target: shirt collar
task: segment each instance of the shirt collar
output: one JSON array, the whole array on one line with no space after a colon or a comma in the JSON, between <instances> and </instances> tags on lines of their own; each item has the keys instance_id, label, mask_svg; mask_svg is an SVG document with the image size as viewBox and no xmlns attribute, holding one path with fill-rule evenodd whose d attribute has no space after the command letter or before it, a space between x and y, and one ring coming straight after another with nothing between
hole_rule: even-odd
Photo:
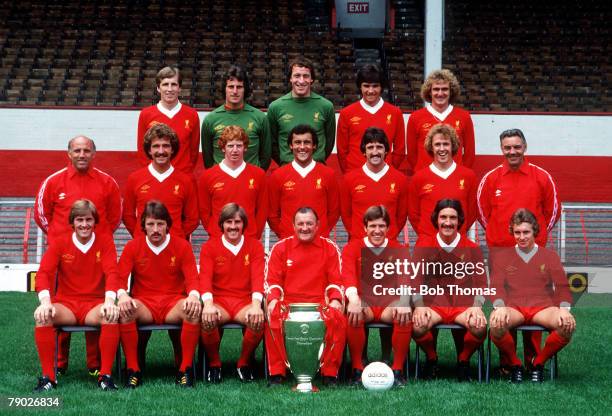
<instances>
[{"instance_id":1,"label":"shirt collar","mask_svg":"<svg viewBox=\"0 0 612 416\"><path fill-rule=\"evenodd\" d=\"M444 121L448 115L452 112L453 108L454 108L452 104L450 104L444 112L439 112L433 108L433 107L429 102L426 106L426 109L435 117L440 121Z\"/></svg>"},{"instance_id":2,"label":"shirt collar","mask_svg":"<svg viewBox=\"0 0 612 416\"><path fill-rule=\"evenodd\" d=\"M537 242L532 249L528 252L526 253L521 250L518 246L518 243L515 247L516 252L519 256L525 263L529 263L529 262L533 256L537 253L538 249L538 247Z\"/></svg>"},{"instance_id":3,"label":"shirt collar","mask_svg":"<svg viewBox=\"0 0 612 416\"><path fill-rule=\"evenodd\" d=\"M175 107L170 110L166 109L160 102L157 104L157 108L160 112L166 116L171 119L181 110L182 106L182 105L179 101Z\"/></svg>"},{"instance_id":4,"label":"shirt collar","mask_svg":"<svg viewBox=\"0 0 612 416\"><path fill-rule=\"evenodd\" d=\"M372 172L367 166L365 163L362 167L363 172L374 181L377 182L387 173L389 169L389 165L385 164L384 168L380 171L377 173Z\"/></svg>"},{"instance_id":5,"label":"shirt collar","mask_svg":"<svg viewBox=\"0 0 612 416\"><path fill-rule=\"evenodd\" d=\"M148 169L151 175L155 178L160 182L162 182L170 176L174 171L174 169L172 165L171 165L169 169L162 173L157 172L153 167L152 163L148 164Z\"/></svg>"},{"instance_id":6,"label":"shirt collar","mask_svg":"<svg viewBox=\"0 0 612 416\"><path fill-rule=\"evenodd\" d=\"M429 167L432 172L438 176L446 180L456 169L457 164L453 161L451 166L445 171L443 171L436 167L434 163L431 163Z\"/></svg>"},{"instance_id":7,"label":"shirt collar","mask_svg":"<svg viewBox=\"0 0 612 416\"><path fill-rule=\"evenodd\" d=\"M224 172L230 176L235 179L245 170L246 166L246 162L243 161L241 165L235 169L233 169L226 165L224 160L222 160L219 164L219 168Z\"/></svg>"},{"instance_id":8,"label":"shirt collar","mask_svg":"<svg viewBox=\"0 0 612 416\"><path fill-rule=\"evenodd\" d=\"M93 245L95 240L95 234L96 233L92 232L92 236L88 242L84 244L80 243L78 239L77 240L76 232L73 232L72 236L72 240L74 244L77 248L79 250L83 253L86 254Z\"/></svg>"},{"instance_id":9,"label":"shirt collar","mask_svg":"<svg viewBox=\"0 0 612 416\"><path fill-rule=\"evenodd\" d=\"M304 178L315 168L316 164L316 163L313 159L309 165L305 167L301 167L294 159L291 163L292 167Z\"/></svg>"},{"instance_id":10,"label":"shirt collar","mask_svg":"<svg viewBox=\"0 0 612 416\"><path fill-rule=\"evenodd\" d=\"M528 176L529 172L528 166L529 164L526 157L525 157L522 164L521 164L517 170L515 170L511 169L507 161L508 160L504 160L503 165L503 175L507 174L511 172L519 172Z\"/></svg>"},{"instance_id":11,"label":"shirt collar","mask_svg":"<svg viewBox=\"0 0 612 416\"><path fill-rule=\"evenodd\" d=\"M237 256L241 249L244 243L244 236L242 235L240 240L238 244L236 245L235 245L231 243L226 239L224 235L221 236L221 237L224 247L230 251L235 256Z\"/></svg>"},{"instance_id":12,"label":"shirt collar","mask_svg":"<svg viewBox=\"0 0 612 416\"><path fill-rule=\"evenodd\" d=\"M171 237L169 233L168 233L165 240L160 246L156 246L151 243L148 238L148 236L145 237L147 245L154 253L154 254L158 255L169 245Z\"/></svg>"},{"instance_id":13,"label":"shirt collar","mask_svg":"<svg viewBox=\"0 0 612 416\"><path fill-rule=\"evenodd\" d=\"M363 98L359 101L361 105L364 110L371 114L374 114L383 107L384 103L384 101L381 96L378 102L378 103L373 106L368 105Z\"/></svg>"},{"instance_id":14,"label":"shirt collar","mask_svg":"<svg viewBox=\"0 0 612 416\"><path fill-rule=\"evenodd\" d=\"M292 240L291 246L294 248L299 246L301 245L308 246L312 245L317 246L317 247L321 245L321 241L320 243L321 237L319 236L315 237L311 242L307 243L303 243L297 238L298 237L294 235L290 237ZM313 261L317 261L315 260L313 259Z\"/></svg>"},{"instance_id":15,"label":"shirt collar","mask_svg":"<svg viewBox=\"0 0 612 416\"><path fill-rule=\"evenodd\" d=\"M90 165L88 169L85 173L83 173L79 172L74 166L71 162L68 165L68 174L70 178L74 177L76 175L86 175L92 177L93 177L93 167L90 162Z\"/></svg>"},{"instance_id":16,"label":"shirt collar","mask_svg":"<svg viewBox=\"0 0 612 416\"><path fill-rule=\"evenodd\" d=\"M438 243L442 249L449 253L455 249L458 245L461 238L461 236L458 232L454 240L449 244L445 243L441 238L439 233L437 233L436 236Z\"/></svg>"},{"instance_id":17,"label":"shirt collar","mask_svg":"<svg viewBox=\"0 0 612 416\"><path fill-rule=\"evenodd\" d=\"M386 238L385 237L384 243L380 246L374 246L369 240L367 236L363 238L364 244L364 245L377 255L378 255L387 247L388 243L388 239Z\"/></svg>"}]
</instances>

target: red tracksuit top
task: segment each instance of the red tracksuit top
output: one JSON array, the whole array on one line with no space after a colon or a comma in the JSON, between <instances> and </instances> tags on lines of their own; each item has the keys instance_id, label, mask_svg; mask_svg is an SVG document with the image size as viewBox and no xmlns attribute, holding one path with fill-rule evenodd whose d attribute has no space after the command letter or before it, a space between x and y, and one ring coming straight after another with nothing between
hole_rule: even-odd
<instances>
[{"instance_id":1,"label":"red tracksuit top","mask_svg":"<svg viewBox=\"0 0 612 416\"><path fill-rule=\"evenodd\" d=\"M218 224L219 215L224 205L233 202L243 207L247 215L248 225L244 234L259 239L265 226L268 210L268 200L266 178L265 172L260 168L247 163L243 171L235 178L226 173L218 164L206 170L199 179L198 184L199 210L200 218L205 229L211 237L220 237L222 232Z\"/></svg>"},{"instance_id":2,"label":"red tracksuit top","mask_svg":"<svg viewBox=\"0 0 612 416\"><path fill-rule=\"evenodd\" d=\"M336 225L340 212L338 194L338 187L333 169L317 162L315 168L304 178L295 170L291 162L277 169L270 177L268 183L269 206L268 221L271 228L279 238L285 238L293 235L293 218L296 211L301 207L308 206L314 209L318 216L320 223L319 229L322 236L328 236L330 231Z\"/></svg>"},{"instance_id":3,"label":"red tracksuit top","mask_svg":"<svg viewBox=\"0 0 612 416\"><path fill-rule=\"evenodd\" d=\"M148 201L153 200L158 200L164 204L169 212L173 223L170 231L173 235L183 238L193 232L197 227L199 222L197 193L195 187L195 182L192 176L185 174L175 169L172 174L161 182L151 174L148 166L132 173L128 178L124 194L124 205L123 222L132 236L144 235L141 226L141 216Z\"/></svg>"},{"instance_id":4,"label":"red tracksuit top","mask_svg":"<svg viewBox=\"0 0 612 416\"><path fill-rule=\"evenodd\" d=\"M559 218L561 210L561 205L556 186L550 174L541 168L525 160L517 171L511 171L506 161L483 176L477 191L477 199L479 220L486 230L487 243L489 247L511 247L515 245L515 239L509 231L509 223L512 215L518 208L527 208L535 215L541 230L535 240L538 245L545 247L548 235Z\"/></svg>"},{"instance_id":5,"label":"red tracksuit top","mask_svg":"<svg viewBox=\"0 0 612 416\"><path fill-rule=\"evenodd\" d=\"M105 299L105 291L117 291L116 283L118 274L117 265L117 255L112 237L107 234L94 234L94 243L85 254L74 244L72 234L65 234L52 242L43 256L36 277L36 291L49 290L52 302L59 298L66 298L73 299L84 298L88 299L95 298ZM57 279L56 289L55 283Z\"/></svg>"},{"instance_id":6,"label":"red tracksuit top","mask_svg":"<svg viewBox=\"0 0 612 416\"><path fill-rule=\"evenodd\" d=\"M190 245L187 241L181 238L171 237L169 244L162 252L157 255L151 250L147 244L145 236L140 236L127 243L119 261L119 281L116 287L127 290L129 276L132 275L131 296L135 298L142 296L159 296L176 295L183 296L194 290L199 291L199 281L195 258Z\"/></svg>"},{"instance_id":7,"label":"red tracksuit top","mask_svg":"<svg viewBox=\"0 0 612 416\"><path fill-rule=\"evenodd\" d=\"M282 287L284 291L284 299L286 303L305 302L323 303L325 288L332 283L342 288L341 265L340 251L334 242L323 237L316 237L311 243L301 243L294 235L278 242L272 248L266 266L264 287L269 291L268 301L280 298L280 291L272 286L276 285ZM329 299L342 300L342 295L337 290L329 289Z\"/></svg>"},{"instance_id":8,"label":"red tracksuit top","mask_svg":"<svg viewBox=\"0 0 612 416\"><path fill-rule=\"evenodd\" d=\"M438 233L431 221L431 215L437 202L442 199L455 199L461 202L464 213L465 221L459 232L465 235L476 219L477 213L476 194L478 183L475 173L470 169L457 164L454 171L446 180L432 171L431 167L419 170L410 180L408 196L408 218L419 239L429 236L434 236Z\"/></svg>"},{"instance_id":9,"label":"red tracksuit top","mask_svg":"<svg viewBox=\"0 0 612 416\"><path fill-rule=\"evenodd\" d=\"M59 170L45 179L39 188L34 206L35 220L39 227L47 234L48 242L51 243L54 239L64 235L71 235L73 231L68 221L70 210L74 202L80 199L87 199L93 202L99 214L100 222L96 226L96 234L106 233L110 235L116 230L120 223L122 211L122 202L119 188L116 182L111 176L96 168L92 167L84 174L79 173L70 163L67 168Z\"/></svg>"},{"instance_id":10,"label":"red tracksuit top","mask_svg":"<svg viewBox=\"0 0 612 416\"><path fill-rule=\"evenodd\" d=\"M213 297L225 297L250 298L252 294L256 292L263 295L263 288L265 257L263 247L259 241L253 238L244 235L243 244L239 252L235 255L225 247L221 237L214 237L208 240L202 247L200 257L200 293L204 294L208 292L212 293Z\"/></svg>"},{"instance_id":11,"label":"red tracksuit top","mask_svg":"<svg viewBox=\"0 0 612 416\"><path fill-rule=\"evenodd\" d=\"M371 205L384 205L388 211L391 219L388 235L389 240L395 240L405 225L407 216L408 182L407 177L389 165L389 171L376 182L364 172L363 168L354 170L345 175L341 190L341 205L342 221L350 235L350 239L365 237L365 232L362 220L365 212Z\"/></svg>"},{"instance_id":12,"label":"red tracksuit top","mask_svg":"<svg viewBox=\"0 0 612 416\"><path fill-rule=\"evenodd\" d=\"M424 147L425 139L429 131L434 124L444 123L454 128L456 132L461 144L457 154L454 159L457 164L472 168L475 156L475 140L473 123L469 112L454 105L452 111L442 120L433 115L426 107L411 113L407 123L407 143L409 168L415 173L429 165L433 160L426 151Z\"/></svg>"},{"instance_id":13,"label":"red tracksuit top","mask_svg":"<svg viewBox=\"0 0 612 416\"><path fill-rule=\"evenodd\" d=\"M386 161L398 169L402 161L406 156L405 131L403 115L399 108L385 101L381 107L376 113L372 114L365 110L360 100L342 109L339 114L336 139L338 161L342 172L346 173L352 170L360 168L365 162L365 158L360 149L360 144L364 133L368 127L376 127L384 129L392 149L387 156Z\"/></svg>"},{"instance_id":14,"label":"red tracksuit top","mask_svg":"<svg viewBox=\"0 0 612 416\"><path fill-rule=\"evenodd\" d=\"M189 175L192 175L198 159L200 142L200 121L197 111L189 106L181 103L181 109L170 119L158 109L157 105L150 106L143 109L140 113L138 122L137 145L138 156L142 166L148 165L150 161L145 154L143 148L143 143L145 134L150 127L158 123L164 123L174 130L178 137L180 146L179 151L173 160L173 166L180 171Z\"/></svg>"}]
</instances>

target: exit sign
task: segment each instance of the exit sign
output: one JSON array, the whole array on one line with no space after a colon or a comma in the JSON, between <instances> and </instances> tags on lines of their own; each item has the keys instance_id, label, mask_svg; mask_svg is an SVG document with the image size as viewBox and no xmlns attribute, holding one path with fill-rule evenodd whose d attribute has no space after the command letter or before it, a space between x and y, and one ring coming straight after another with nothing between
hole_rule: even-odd
<instances>
[{"instance_id":1,"label":"exit sign","mask_svg":"<svg viewBox=\"0 0 612 416\"><path fill-rule=\"evenodd\" d=\"M350 14L365 14L369 13L369 3L358 3L351 2L347 3L347 12Z\"/></svg>"}]
</instances>

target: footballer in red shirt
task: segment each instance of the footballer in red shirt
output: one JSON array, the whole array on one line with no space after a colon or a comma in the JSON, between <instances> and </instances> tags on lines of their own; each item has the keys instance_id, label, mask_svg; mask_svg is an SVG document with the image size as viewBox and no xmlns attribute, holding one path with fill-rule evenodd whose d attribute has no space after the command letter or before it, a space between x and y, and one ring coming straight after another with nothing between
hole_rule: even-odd
<instances>
[{"instance_id":1,"label":"footballer in red shirt","mask_svg":"<svg viewBox=\"0 0 612 416\"><path fill-rule=\"evenodd\" d=\"M532 382L543 382L544 363L569 343L576 326L576 322L570 311L572 298L564 269L556 253L538 245L536 241L540 226L536 216L528 210L521 208L514 213L510 221L510 229L517 245L512 248L498 249L492 255L492 267L491 286L499 291L493 303L494 309L490 316L491 338L503 355L507 357L512 367L511 382L520 383L523 379L523 366L516 354L516 346L510 331L517 326L535 324L547 328L550 332L542 349L533 357L530 368L530 378Z\"/></svg>"},{"instance_id":2,"label":"footballer in red shirt","mask_svg":"<svg viewBox=\"0 0 612 416\"><path fill-rule=\"evenodd\" d=\"M478 245L459 233L465 217L460 200L442 199L436 203L430 219L438 233L433 236L420 239L416 246L413 258L417 262L422 258L432 264L462 263L461 273L469 267L473 270L464 276L459 274L445 275L434 274L428 277L421 275L421 280L429 287L443 287L444 294L428 297L417 295L413 297L415 305L413 317L413 336L418 346L424 350L427 356L424 372L425 379L434 379L437 375L437 360L436 343L431 330L437 324L459 324L466 329L453 334L458 352L457 365L457 377L459 381L470 381L470 372L469 361L471 356L482 344L486 336L486 319L482 309L487 281L484 259ZM476 295L463 294L464 292L477 293ZM457 292L461 289L462 295L453 291L454 287ZM478 293L472 289L481 289Z\"/></svg>"},{"instance_id":3,"label":"footballer in red shirt","mask_svg":"<svg viewBox=\"0 0 612 416\"><path fill-rule=\"evenodd\" d=\"M404 226L407 218L408 188L408 182L407 177L385 162L385 157L391 148L384 130L375 127L366 129L361 141L361 151L365 156L367 162L359 169L353 170L344 176L341 188L341 214L343 223L351 239L360 239L366 235L362 222L363 216L368 208L373 205L383 205L389 213L391 221L388 232L389 239L395 240Z\"/></svg>"},{"instance_id":4,"label":"footballer in red shirt","mask_svg":"<svg viewBox=\"0 0 612 416\"><path fill-rule=\"evenodd\" d=\"M292 303L317 303L327 307L324 320L326 324L325 345L321 358L321 373L324 385L336 385L338 372L342 359L346 338L346 319L343 313L343 300L340 252L337 246L330 240L319 235L318 228L320 223L315 211L309 207L301 207L294 215L294 235L279 241L271 250L266 267L264 286L266 290L267 304L267 328L265 332L266 349L270 377L269 386L281 384L284 380L286 368L283 358L286 354L281 329L283 320L282 313Z\"/></svg>"},{"instance_id":5,"label":"footballer in red shirt","mask_svg":"<svg viewBox=\"0 0 612 416\"><path fill-rule=\"evenodd\" d=\"M477 217L476 195L477 181L475 173L470 169L456 163L453 159L459 148L459 140L453 128L445 124L437 124L431 128L425 140L425 148L428 154L433 157L433 162L426 168L419 170L410 180L408 196L408 217L419 239L435 236L438 232L436 226L431 220L431 215L437 202L442 199L453 199L458 200L463 208L465 220L458 231L465 236Z\"/></svg>"},{"instance_id":6,"label":"footballer in red shirt","mask_svg":"<svg viewBox=\"0 0 612 416\"><path fill-rule=\"evenodd\" d=\"M410 342L412 331L411 310L410 305L400 306L391 306L375 305L363 306L361 292L361 269L363 253L369 250L369 255L384 258L386 248L401 248L401 244L387 238L390 221L389 213L383 205L368 207L363 218L363 225L367 236L361 239L354 239L345 246L342 255L342 274L346 297L348 299L347 312L348 323L347 328L347 340L351 357L353 374L352 379L353 384L361 384L361 378L364 366L362 360L363 351L366 346L366 336L364 324L372 322L381 322L393 324L392 340L393 358L392 368L394 375L394 385L400 387L406 385L406 380L403 370L409 351Z\"/></svg>"},{"instance_id":7,"label":"footballer in red shirt","mask_svg":"<svg viewBox=\"0 0 612 416\"><path fill-rule=\"evenodd\" d=\"M188 175L192 175L198 159L200 140L200 121L197 111L191 107L179 102L179 96L181 89L182 79L179 69L175 67L164 67L156 74L156 88L161 100L155 105L143 109L140 113L138 123L137 144L138 156L142 166L148 165L149 161L143 149L144 137L147 131L155 124L164 123L175 131L180 143L180 149L173 163L176 169Z\"/></svg>"},{"instance_id":8,"label":"footballer in red shirt","mask_svg":"<svg viewBox=\"0 0 612 416\"><path fill-rule=\"evenodd\" d=\"M346 173L352 170L361 168L365 161L364 155L360 148L361 140L366 129L370 127L377 127L383 129L389 139L392 148L388 155L387 161L399 170L401 163L406 159L405 144L405 131L403 114L399 108L383 100L381 94L386 85L386 80L383 72L379 66L374 64L366 64L357 72L356 83L362 99L342 109L339 114L336 137L338 161L342 172Z\"/></svg>"},{"instance_id":9,"label":"footballer in red shirt","mask_svg":"<svg viewBox=\"0 0 612 416\"><path fill-rule=\"evenodd\" d=\"M315 211L320 221L318 231L322 236L328 236L330 232L336 225L340 212L338 194L338 187L334 173L332 169L313 159L313 155L319 144L317 134L313 127L304 124L295 126L290 132L287 141L295 159L273 172L268 183L269 206L268 221L271 229L282 239L293 235L294 231L293 221L295 213L300 207L309 206Z\"/></svg>"},{"instance_id":10,"label":"footballer in red shirt","mask_svg":"<svg viewBox=\"0 0 612 416\"><path fill-rule=\"evenodd\" d=\"M229 203L221 210L218 221L218 226L223 234L219 237L212 237L202 247L200 258L200 290L203 303L202 318L202 339L207 355L208 363L207 382L218 384L221 380L221 363L219 348L221 340L218 327L229 322L236 322L246 327L243 337L241 354L237 364L237 374L242 382L254 381L253 371L250 365L250 358L263 336L264 313L262 308L264 267L265 259L263 247L260 242L244 233L250 223L244 209L235 203Z\"/></svg>"},{"instance_id":11,"label":"footballer in red shirt","mask_svg":"<svg viewBox=\"0 0 612 416\"><path fill-rule=\"evenodd\" d=\"M167 125L160 123L152 126L144 136L143 151L150 161L149 165L134 172L129 176L124 194L124 204L123 221L130 234L134 237L142 235L143 231L140 227L140 216L149 200L159 200L165 205L169 212L173 223L172 234L177 237L186 238L196 229L199 222L197 193L193 176L186 174L175 169L173 162L180 151L180 144L176 133Z\"/></svg>"},{"instance_id":12,"label":"footballer in red shirt","mask_svg":"<svg viewBox=\"0 0 612 416\"><path fill-rule=\"evenodd\" d=\"M73 204L69 214L69 220L74 231L53 241L43 256L36 278L36 288L40 302L34 313L36 325L34 333L43 373L35 389L36 393L54 389L57 383L55 369L56 326L83 325L101 326L99 345L101 356L101 364L98 385L102 390L115 390L116 388L111 376L112 367L119 340L119 330L118 325L119 309L115 304L116 292L114 284L117 276L116 252L112 237L107 234L96 235L93 230L99 219L97 210L91 201L82 199Z\"/></svg>"},{"instance_id":13,"label":"footballer in red shirt","mask_svg":"<svg viewBox=\"0 0 612 416\"><path fill-rule=\"evenodd\" d=\"M194 256L190 245L185 239L173 237L169 231L172 225L172 219L166 207L160 201L150 201L146 205L141 217L141 227L146 234L128 242L124 249L119 262L118 303L120 310L120 325L121 341L126 357L128 376L126 387L135 388L141 384L142 380L138 358L138 332L136 324L182 324L180 339L182 350L182 358L177 376L176 383L182 387L192 387L194 382L192 368L193 357L200 335L200 314L201 310L198 273ZM131 293L127 292L129 276L132 278Z\"/></svg>"},{"instance_id":14,"label":"footballer in red shirt","mask_svg":"<svg viewBox=\"0 0 612 416\"><path fill-rule=\"evenodd\" d=\"M249 147L249 137L241 126L231 125L224 128L220 136L217 144L225 156L221 162L204 171L198 182L199 208L201 221L208 234L212 237L220 237L224 232L218 228L218 219L221 211L226 204L234 202L244 208L250 225L246 231L247 236L259 239L265 226L268 209L268 198L265 172L259 167L245 162L244 157L245 153Z\"/></svg>"},{"instance_id":15,"label":"footballer in red shirt","mask_svg":"<svg viewBox=\"0 0 612 416\"><path fill-rule=\"evenodd\" d=\"M431 72L421 87L421 98L428 103L424 108L411 113L407 123L407 144L409 171L413 174L426 167L432 162L432 158L426 151L423 144L430 128L435 125L441 123L449 125L455 129L460 142L458 151L454 158L457 164L471 168L475 158L475 149L474 126L469 112L459 107L454 105L460 94L460 86L458 80L452 72L446 69L442 69Z\"/></svg>"}]
</instances>

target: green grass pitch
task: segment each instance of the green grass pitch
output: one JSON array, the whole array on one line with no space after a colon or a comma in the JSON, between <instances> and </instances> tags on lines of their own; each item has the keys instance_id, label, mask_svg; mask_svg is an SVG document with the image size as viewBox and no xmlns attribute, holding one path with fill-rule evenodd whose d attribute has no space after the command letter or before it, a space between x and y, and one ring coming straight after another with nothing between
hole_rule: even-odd
<instances>
[{"instance_id":1,"label":"green grass pitch","mask_svg":"<svg viewBox=\"0 0 612 416\"><path fill-rule=\"evenodd\" d=\"M240 348L239 331L227 331L223 339L224 383L212 387L199 381L194 389L180 389L175 386L170 343L166 333L153 334L147 353L147 373L142 387L134 391L121 389L117 392L99 392L85 370L84 338L82 334L73 334L69 373L60 378L58 389L47 396L62 398L62 409L28 409L12 410L7 407L8 397L31 397L40 369L33 340L33 324L32 313L37 303L36 294L3 292L0 296L0 357L0 414L28 414L107 415L120 414L139 415L201 415L224 414L263 415L269 414L300 415L424 414L461 415L481 414L496 415L504 414L571 415L612 414L612 295L587 295L582 297L579 306L573 309L578 325L573 341L559 355L559 378L553 382L547 381L541 385L526 383L516 386L501 380L494 380L489 384L459 384L453 380L454 356L449 334L443 331L439 342L440 362L445 378L433 382L411 381L406 388L375 393L345 386L334 389L323 389L317 394L291 393L289 385L279 389L268 389L264 380L245 386L236 379L233 367ZM370 358L375 357L379 349L377 336L370 336ZM497 365L497 354L494 349L493 366ZM414 342L411 355L414 360Z\"/></svg>"}]
</instances>

